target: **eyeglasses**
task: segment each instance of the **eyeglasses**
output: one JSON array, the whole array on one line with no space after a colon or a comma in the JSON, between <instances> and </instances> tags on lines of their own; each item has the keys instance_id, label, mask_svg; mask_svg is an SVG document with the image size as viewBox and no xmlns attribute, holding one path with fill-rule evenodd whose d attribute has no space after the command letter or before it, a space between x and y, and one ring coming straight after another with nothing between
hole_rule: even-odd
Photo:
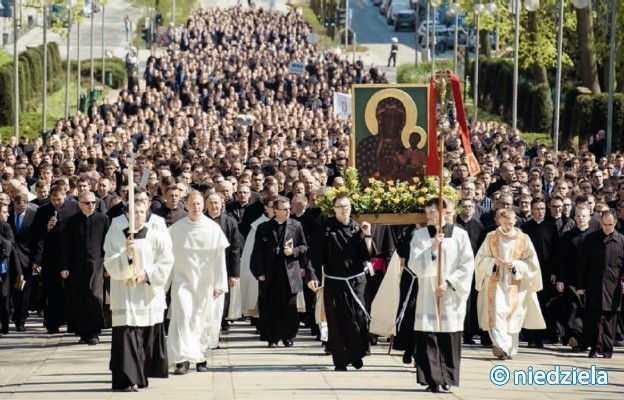
<instances>
[{"instance_id":1,"label":"eyeglasses","mask_svg":"<svg viewBox=\"0 0 624 400\"><path fill-rule=\"evenodd\" d=\"M98 203L95 201L81 201L82 204L89 205L94 205Z\"/></svg>"}]
</instances>

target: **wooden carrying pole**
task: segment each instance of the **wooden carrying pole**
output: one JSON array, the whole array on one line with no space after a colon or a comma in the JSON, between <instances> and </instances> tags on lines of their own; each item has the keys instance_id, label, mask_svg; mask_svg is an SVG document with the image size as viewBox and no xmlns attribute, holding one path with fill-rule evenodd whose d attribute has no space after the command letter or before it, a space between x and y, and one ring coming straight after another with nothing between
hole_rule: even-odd
<instances>
[{"instance_id":1,"label":"wooden carrying pole","mask_svg":"<svg viewBox=\"0 0 624 400\"><path fill-rule=\"evenodd\" d=\"M133 242L134 238L135 226L135 221L134 184L134 173L133 169L134 165L134 159L133 155L128 155L126 159L128 186L127 204L128 216L128 239ZM128 254L133 261L131 265L132 272L133 277L128 280L128 283L132 286L136 286L136 277L138 273L136 266L137 261L133 250Z\"/></svg>"},{"instance_id":2,"label":"wooden carrying pole","mask_svg":"<svg viewBox=\"0 0 624 400\"><path fill-rule=\"evenodd\" d=\"M445 218L445 213L443 193L444 179L444 155L445 139L444 134L439 134L437 137L439 158L438 179L439 192L438 195L438 226L436 230L436 235L437 235L443 232L443 218ZM446 117L446 113L444 112L446 95L446 88L448 73L435 74L434 81L440 87L440 115L442 118ZM440 243L440 247L438 248L437 267L437 287L442 286L442 243ZM441 299L442 301L441 295L436 298L438 327L441 331L441 319L442 308ZM436 119L436 126L437 124L437 117Z\"/></svg>"}]
</instances>

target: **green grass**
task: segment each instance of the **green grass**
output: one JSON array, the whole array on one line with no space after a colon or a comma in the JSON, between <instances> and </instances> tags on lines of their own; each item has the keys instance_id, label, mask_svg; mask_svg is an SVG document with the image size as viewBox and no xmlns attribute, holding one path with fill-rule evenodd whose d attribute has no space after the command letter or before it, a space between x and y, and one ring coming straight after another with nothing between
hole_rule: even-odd
<instances>
[{"instance_id":1,"label":"green grass","mask_svg":"<svg viewBox=\"0 0 624 400\"><path fill-rule=\"evenodd\" d=\"M0 67L6 64L8 64L12 62L13 61L13 57L4 51L2 50L0 50Z\"/></svg>"}]
</instances>

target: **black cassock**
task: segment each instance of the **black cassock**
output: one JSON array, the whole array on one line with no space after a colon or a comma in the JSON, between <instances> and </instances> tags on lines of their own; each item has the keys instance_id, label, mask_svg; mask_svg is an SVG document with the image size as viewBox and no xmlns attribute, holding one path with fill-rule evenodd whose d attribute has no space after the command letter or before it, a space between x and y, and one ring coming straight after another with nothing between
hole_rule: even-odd
<instances>
[{"instance_id":1,"label":"black cassock","mask_svg":"<svg viewBox=\"0 0 624 400\"><path fill-rule=\"evenodd\" d=\"M56 331L65 321L68 315L66 308L68 292L60 274L61 252L62 239L67 221L72 216L80 213L78 203L72 200L65 200L62 206L56 209L51 202L38 208L34 217L33 226L35 233L32 250L32 262L41 266L42 270L41 274L45 299L44 314L44 323L47 331ZM50 219L56 215L57 222L53 229L48 232L47 225ZM68 323L68 331L72 328Z\"/></svg>"},{"instance_id":2,"label":"black cassock","mask_svg":"<svg viewBox=\"0 0 624 400\"><path fill-rule=\"evenodd\" d=\"M104 277L104 270L103 263L104 255L103 248L104 240L110 224L108 217L104 214L95 212L87 218L82 212L69 218L67 222L62 240L62 254L61 269L65 268L69 269L69 285L71 292L71 309L73 317L75 332L83 339L87 340L93 336L99 334L104 325L103 311Z\"/></svg>"},{"instance_id":3,"label":"black cassock","mask_svg":"<svg viewBox=\"0 0 624 400\"><path fill-rule=\"evenodd\" d=\"M579 251L579 263L577 269L577 289L586 289L586 310L583 328L585 337L585 344L591 346L593 350L605 353L612 353L614 343L617 315L621 308L622 299L621 278L624 274L624 236L615 231L607 237L601 229L589 234Z\"/></svg>"},{"instance_id":4,"label":"black cassock","mask_svg":"<svg viewBox=\"0 0 624 400\"><path fill-rule=\"evenodd\" d=\"M557 282L564 282L564 290L562 298L562 311L558 316L558 323L563 326L564 330L563 343L567 344L570 338L574 338L580 341L583 330L583 322L584 302L579 296L576 291L577 265L580 254L579 251L588 235L596 230L589 228L582 232L577 226L563 234L560 249L560 260L557 275Z\"/></svg>"},{"instance_id":5,"label":"black cassock","mask_svg":"<svg viewBox=\"0 0 624 400\"><path fill-rule=\"evenodd\" d=\"M334 365L338 367L345 367L350 364L358 363L367 353L370 345L369 334L369 318L365 308L365 295L366 277L364 273L365 263L371 260L372 256L369 252L366 245L364 235L356 222L352 220L346 225L338 221L335 217L331 217L317 230L313 239L311 256L312 262L308 272L308 280L320 281L321 271L325 273L323 297L328 328L328 338L327 349L331 351Z\"/></svg>"},{"instance_id":6,"label":"black cassock","mask_svg":"<svg viewBox=\"0 0 624 400\"><path fill-rule=\"evenodd\" d=\"M257 228L250 266L252 274L257 278L264 276L266 281L259 281L259 303L261 340L266 340L270 344L293 339L298 332L299 320L296 298L298 293L303 290L303 282L301 276L301 269L305 269L304 256L307 251L307 244L303 230L299 222L289 218L286 222L279 224L275 219L262 223ZM290 257L283 254L285 244L292 240L293 253Z\"/></svg>"}]
</instances>

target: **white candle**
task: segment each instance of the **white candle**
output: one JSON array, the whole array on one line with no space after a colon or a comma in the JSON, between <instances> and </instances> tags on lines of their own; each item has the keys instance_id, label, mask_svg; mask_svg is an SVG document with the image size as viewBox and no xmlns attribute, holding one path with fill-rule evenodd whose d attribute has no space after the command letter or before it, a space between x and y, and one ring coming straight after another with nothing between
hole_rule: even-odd
<instances>
[{"instance_id":1,"label":"white candle","mask_svg":"<svg viewBox=\"0 0 624 400\"><path fill-rule=\"evenodd\" d=\"M135 231L134 198L134 175L133 170L134 158L129 156L127 159L128 186L128 204L127 211L128 209L129 229L130 234L135 232Z\"/></svg>"}]
</instances>

